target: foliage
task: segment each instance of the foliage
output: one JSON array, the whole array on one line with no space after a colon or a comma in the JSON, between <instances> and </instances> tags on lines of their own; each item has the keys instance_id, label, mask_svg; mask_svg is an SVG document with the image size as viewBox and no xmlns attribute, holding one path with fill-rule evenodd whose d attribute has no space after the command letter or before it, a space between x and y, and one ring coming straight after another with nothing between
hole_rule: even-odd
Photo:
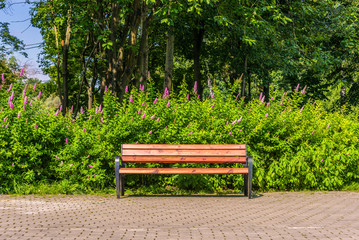
<instances>
[{"instance_id":1,"label":"foliage","mask_svg":"<svg viewBox=\"0 0 359 240\"><path fill-rule=\"evenodd\" d=\"M266 102L255 99L245 104L243 99L224 98L222 93L216 89L214 98L199 100L194 91L188 92L184 83L178 96L158 94L150 81L147 92L133 88L131 92L127 92L121 104L111 92L105 93L104 104L85 112L81 112L75 117L69 112L64 116L60 115L61 109L46 108L36 88L17 83L11 85L5 81L0 90L0 180L0 193L24 192L24 185L32 194L35 185L40 183L44 186L53 184L62 191L68 193L75 191L87 192L114 187L114 156L120 154L120 145L124 143L209 144L248 144L248 154L254 156L254 188L262 190L274 189L283 190L299 190L306 189L335 190L358 182L359 176L359 126L357 114L347 115L342 112L326 113L314 102L304 102L305 90L293 92L291 97L284 95ZM160 176L152 175L144 176L132 175L126 177L126 184L130 187L137 188L141 185L149 188L157 187L220 192L226 189L242 190L243 178L239 175L166 175ZM156 166L159 164L148 164L148 166Z\"/></svg>"}]
</instances>

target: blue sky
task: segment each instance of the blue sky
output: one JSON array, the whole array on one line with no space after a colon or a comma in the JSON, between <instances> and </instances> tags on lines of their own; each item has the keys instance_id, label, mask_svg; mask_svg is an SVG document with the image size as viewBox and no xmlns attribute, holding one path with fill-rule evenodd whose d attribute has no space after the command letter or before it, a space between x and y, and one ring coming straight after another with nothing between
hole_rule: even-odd
<instances>
[{"instance_id":1,"label":"blue sky","mask_svg":"<svg viewBox=\"0 0 359 240\"><path fill-rule=\"evenodd\" d=\"M39 29L32 27L30 23L30 17L29 13L30 5L28 4L23 4L24 0L13 0L10 2L14 3L10 9L0 10L0 22L6 22L10 23L10 33L22 40L26 45L30 45L26 48L30 48L32 49L25 50L28 54L28 59L19 54L15 53L14 56L19 60L21 67L28 66L29 70L27 74L31 77L35 77L43 81L49 80L48 76L43 74L37 62L38 58L38 54L41 52L41 48L32 48L33 47L31 44L40 43L42 42L42 37L40 33Z\"/></svg>"}]
</instances>

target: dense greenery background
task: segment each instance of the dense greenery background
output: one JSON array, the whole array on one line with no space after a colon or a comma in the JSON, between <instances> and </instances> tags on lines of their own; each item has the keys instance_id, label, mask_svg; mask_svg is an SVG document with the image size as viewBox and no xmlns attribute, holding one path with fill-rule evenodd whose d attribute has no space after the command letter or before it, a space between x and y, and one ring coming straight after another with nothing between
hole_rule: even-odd
<instances>
[{"instance_id":1,"label":"dense greenery background","mask_svg":"<svg viewBox=\"0 0 359 240\"><path fill-rule=\"evenodd\" d=\"M301 190L305 189L336 190L358 182L359 178L359 126L357 113L347 114L345 110L329 113L325 111L313 101L304 101L306 93L300 86L291 93L285 93L279 97L264 101L264 97L245 103L244 98L226 96L216 89L213 97L200 100L194 90L187 92L185 82L177 96L158 93L150 79L147 92L135 89L126 93L122 103L108 91L104 98L104 104L85 112L80 112L76 117L69 111L65 116L61 116L61 109L49 108L45 106L37 86L30 85L2 83L0 91L1 110L0 145L0 193L17 192L33 193L40 185L57 186L59 192L70 193L76 191L87 192L103 189L114 188L114 156L120 153L120 143L210 144L248 144L248 153L254 157L254 190ZM241 175L206 175L138 176L126 176L126 186L135 189L147 187L155 192L165 189L182 189L198 191L221 192L227 189L242 190L243 180ZM238 86L234 86L229 90L236 92ZM159 164L147 164L153 166Z\"/></svg>"}]
</instances>

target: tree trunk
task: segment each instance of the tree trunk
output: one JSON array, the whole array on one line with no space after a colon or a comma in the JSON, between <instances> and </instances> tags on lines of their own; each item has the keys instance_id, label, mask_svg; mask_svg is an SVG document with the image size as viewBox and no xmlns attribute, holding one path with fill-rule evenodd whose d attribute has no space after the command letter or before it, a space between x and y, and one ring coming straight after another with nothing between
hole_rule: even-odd
<instances>
[{"instance_id":1,"label":"tree trunk","mask_svg":"<svg viewBox=\"0 0 359 240\"><path fill-rule=\"evenodd\" d=\"M67 24L66 31L65 40L63 43L63 57L62 65L63 85L63 104L62 109L63 115L65 115L67 110L68 104L68 56L69 48L71 33L71 28L72 12L72 8L70 7L67 14L68 18L67 19Z\"/></svg>"},{"instance_id":2,"label":"tree trunk","mask_svg":"<svg viewBox=\"0 0 359 240\"><path fill-rule=\"evenodd\" d=\"M248 54L245 55L244 66L244 74L242 80L241 96L244 97L246 93L245 91L246 87L246 79L248 75L247 66Z\"/></svg>"},{"instance_id":3,"label":"tree trunk","mask_svg":"<svg viewBox=\"0 0 359 240\"><path fill-rule=\"evenodd\" d=\"M165 72L163 90L167 89L170 92L172 88L172 81L173 67L174 47L174 35L173 30L174 30L172 26L171 25L168 29L167 42L166 51L166 55Z\"/></svg>"},{"instance_id":4,"label":"tree trunk","mask_svg":"<svg viewBox=\"0 0 359 240\"><path fill-rule=\"evenodd\" d=\"M201 81L201 73L200 56L201 46L203 39L204 35L204 31L205 32L203 28L199 28L201 29L194 29L193 32L193 49L194 69L194 81L198 83L197 84L198 93L201 97L203 92L203 87Z\"/></svg>"}]
</instances>

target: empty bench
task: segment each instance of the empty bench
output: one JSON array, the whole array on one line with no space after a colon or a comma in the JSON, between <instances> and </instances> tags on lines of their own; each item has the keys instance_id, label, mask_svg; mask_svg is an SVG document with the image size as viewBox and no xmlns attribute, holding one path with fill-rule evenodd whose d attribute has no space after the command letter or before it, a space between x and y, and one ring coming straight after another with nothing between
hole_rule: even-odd
<instances>
[{"instance_id":1,"label":"empty bench","mask_svg":"<svg viewBox=\"0 0 359 240\"><path fill-rule=\"evenodd\" d=\"M115 161L116 190L117 198L124 195L124 176L127 174L244 174L244 194L250 198L252 197L252 182L253 162L252 157L248 157L246 151L246 145L177 145L155 144L121 144L121 157L116 156ZM224 164L233 163L242 163L243 168L231 168L227 167L223 168L126 168L126 163L206 163Z\"/></svg>"}]
</instances>

